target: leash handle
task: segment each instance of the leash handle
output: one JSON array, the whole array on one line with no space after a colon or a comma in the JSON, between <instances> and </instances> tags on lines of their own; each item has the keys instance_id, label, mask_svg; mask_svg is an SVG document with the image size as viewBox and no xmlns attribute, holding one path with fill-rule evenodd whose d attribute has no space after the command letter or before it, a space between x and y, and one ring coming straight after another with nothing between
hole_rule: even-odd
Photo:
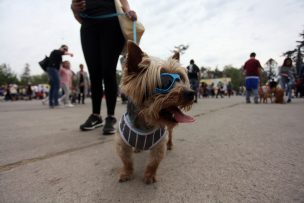
<instances>
[{"instance_id":1,"label":"leash handle","mask_svg":"<svg viewBox=\"0 0 304 203\"><path fill-rule=\"evenodd\" d=\"M110 18L118 16L127 15L124 13L114 13L108 14L97 16L90 16L84 13L80 13L79 15L81 18L88 19L103 19ZM136 21L133 21L132 27L133 29L133 40L137 45L137 40L136 25Z\"/></svg>"}]
</instances>

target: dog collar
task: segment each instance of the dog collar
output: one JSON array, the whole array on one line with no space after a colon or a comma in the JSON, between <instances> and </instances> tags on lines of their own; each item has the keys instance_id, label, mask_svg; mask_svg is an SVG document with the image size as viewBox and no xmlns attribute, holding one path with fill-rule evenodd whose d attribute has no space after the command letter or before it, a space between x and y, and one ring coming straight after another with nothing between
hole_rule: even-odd
<instances>
[{"instance_id":1,"label":"dog collar","mask_svg":"<svg viewBox=\"0 0 304 203\"><path fill-rule=\"evenodd\" d=\"M120 135L122 139L125 143L126 144L137 149L142 150L147 150L151 149L163 139L165 138L165 130L164 128L160 128L154 129L147 131L145 131L135 128L131 121L126 112L122 117L120 121L119 127Z\"/></svg>"}]
</instances>

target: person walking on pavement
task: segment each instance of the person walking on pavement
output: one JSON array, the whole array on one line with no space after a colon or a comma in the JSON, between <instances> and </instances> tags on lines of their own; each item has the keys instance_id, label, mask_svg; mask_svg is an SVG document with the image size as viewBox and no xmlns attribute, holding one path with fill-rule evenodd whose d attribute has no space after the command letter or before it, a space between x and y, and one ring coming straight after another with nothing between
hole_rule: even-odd
<instances>
[{"instance_id":1,"label":"person walking on pavement","mask_svg":"<svg viewBox=\"0 0 304 203\"><path fill-rule=\"evenodd\" d=\"M232 89L232 85L230 81L229 81L227 85L227 94L230 99L230 95L231 96L233 92Z\"/></svg>"},{"instance_id":2,"label":"person walking on pavement","mask_svg":"<svg viewBox=\"0 0 304 203\"><path fill-rule=\"evenodd\" d=\"M292 87L294 86L295 82L295 68L294 68L292 63L292 59L288 57L288 58L285 59L282 66L280 67L279 68L280 84L282 88L286 93L288 97L287 103L289 103L291 102L292 94Z\"/></svg>"},{"instance_id":3,"label":"person walking on pavement","mask_svg":"<svg viewBox=\"0 0 304 203\"><path fill-rule=\"evenodd\" d=\"M193 59L191 59L190 62L189 66L187 66L187 70L188 76L192 90L195 92L195 98L194 102L197 103L198 91L199 85L200 71L198 67L195 63Z\"/></svg>"},{"instance_id":4,"label":"person walking on pavement","mask_svg":"<svg viewBox=\"0 0 304 203\"><path fill-rule=\"evenodd\" d=\"M31 83L28 83L26 91L26 94L28 98L28 100L32 100L32 98L33 92Z\"/></svg>"},{"instance_id":5,"label":"person walking on pavement","mask_svg":"<svg viewBox=\"0 0 304 203\"><path fill-rule=\"evenodd\" d=\"M253 93L254 99L254 103L257 104L258 104L258 95L259 81L260 71L262 68L261 64L260 63L255 57L256 57L256 52L255 54L254 52L250 54L250 59L246 61L243 69L245 74L245 78L246 94L246 103L251 103L250 99L251 93L252 91Z\"/></svg>"},{"instance_id":6,"label":"person walking on pavement","mask_svg":"<svg viewBox=\"0 0 304 203\"><path fill-rule=\"evenodd\" d=\"M90 84L88 75L86 71L84 71L84 66L85 65L81 64L78 66L80 67L80 71L77 72L76 77L77 92L78 98L78 103L79 105L81 101L82 104L85 104L85 97L88 92L88 89Z\"/></svg>"},{"instance_id":7,"label":"person walking on pavement","mask_svg":"<svg viewBox=\"0 0 304 203\"><path fill-rule=\"evenodd\" d=\"M116 122L115 113L118 86L116 78L116 68L119 57L123 49L125 41L117 16L112 15L116 13L116 9L114 0L105 0L101 1L93 0L72 0L71 8L77 21L82 24L80 32L81 38L82 48L89 72L90 76L92 107L92 113L89 117L80 127L81 130L91 130L103 125L103 121L100 114L101 112L101 103L104 93L106 97L107 113L103 130L104 135L114 134L116 130L114 126ZM137 19L136 13L132 10L131 10L127 0L120 0L123 10L129 19L133 21ZM99 17L110 16L112 17L98 18Z\"/></svg>"},{"instance_id":8,"label":"person walking on pavement","mask_svg":"<svg viewBox=\"0 0 304 203\"><path fill-rule=\"evenodd\" d=\"M220 80L217 84L217 91L216 98L218 98L218 96L221 96L221 98L224 98L223 94L224 94L223 84Z\"/></svg>"},{"instance_id":9,"label":"person walking on pavement","mask_svg":"<svg viewBox=\"0 0 304 203\"><path fill-rule=\"evenodd\" d=\"M71 104L70 100L70 96L72 84L72 80L73 74L70 68L70 62L68 61L64 61L60 69L60 80L61 86L64 92L64 95L60 98L64 105L68 107L73 107L75 106Z\"/></svg>"},{"instance_id":10,"label":"person walking on pavement","mask_svg":"<svg viewBox=\"0 0 304 203\"><path fill-rule=\"evenodd\" d=\"M49 78L50 85L49 98L49 104L50 108L54 108L54 107L59 105L58 100L58 93L60 86L59 72L60 66L62 62L62 56L65 55L69 55L73 58L73 54L68 52L68 46L66 45L62 45L60 48L52 51L49 58L49 62L48 64L47 71Z\"/></svg>"}]
</instances>

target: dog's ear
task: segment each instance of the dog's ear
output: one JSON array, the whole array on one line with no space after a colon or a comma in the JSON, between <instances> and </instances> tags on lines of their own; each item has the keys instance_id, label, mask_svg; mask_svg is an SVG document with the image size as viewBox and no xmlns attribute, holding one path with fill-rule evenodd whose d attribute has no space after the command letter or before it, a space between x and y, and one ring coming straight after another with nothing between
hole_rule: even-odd
<instances>
[{"instance_id":1,"label":"dog's ear","mask_svg":"<svg viewBox=\"0 0 304 203\"><path fill-rule=\"evenodd\" d=\"M128 41L127 44L128 53L127 56L126 66L129 73L135 73L139 72L139 66L138 66L140 62L141 62L144 55L144 54L140 48L134 43L132 41Z\"/></svg>"},{"instance_id":2,"label":"dog's ear","mask_svg":"<svg viewBox=\"0 0 304 203\"><path fill-rule=\"evenodd\" d=\"M173 56L172 55L172 59L174 59L178 61L180 60L180 53L179 52L175 52Z\"/></svg>"}]
</instances>

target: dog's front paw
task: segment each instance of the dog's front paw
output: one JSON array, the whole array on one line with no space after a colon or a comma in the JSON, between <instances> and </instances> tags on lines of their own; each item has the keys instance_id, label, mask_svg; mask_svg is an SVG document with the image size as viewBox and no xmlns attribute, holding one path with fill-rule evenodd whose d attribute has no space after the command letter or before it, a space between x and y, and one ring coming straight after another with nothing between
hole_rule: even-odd
<instances>
[{"instance_id":1,"label":"dog's front paw","mask_svg":"<svg viewBox=\"0 0 304 203\"><path fill-rule=\"evenodd\" d=\"M167 143L167 150L172 150L173 146L172 144Z\"/></svg>"},{"instance_id":2,"label":"dog's front paw","mask_svg":"<svg viewBox=\"0 0 304 203\"><path fill-rule=\"evenodd\" d=\"M125 182L131 180L131 176L133 176L131 174L121 173L119 178L119 182Z\"/></svg>"},{"instance_id":3,"label":"dog's front paw","mask_svg":"<svg viewBox=\"0 0 304 203\"><path fill-rule=\"evenodd\" d=\"M147 184L155 183L156 181L155 175L153 175L149 174L148 176L148 174L144 176L144 182Z\"/></svg>"}]
</instances>

